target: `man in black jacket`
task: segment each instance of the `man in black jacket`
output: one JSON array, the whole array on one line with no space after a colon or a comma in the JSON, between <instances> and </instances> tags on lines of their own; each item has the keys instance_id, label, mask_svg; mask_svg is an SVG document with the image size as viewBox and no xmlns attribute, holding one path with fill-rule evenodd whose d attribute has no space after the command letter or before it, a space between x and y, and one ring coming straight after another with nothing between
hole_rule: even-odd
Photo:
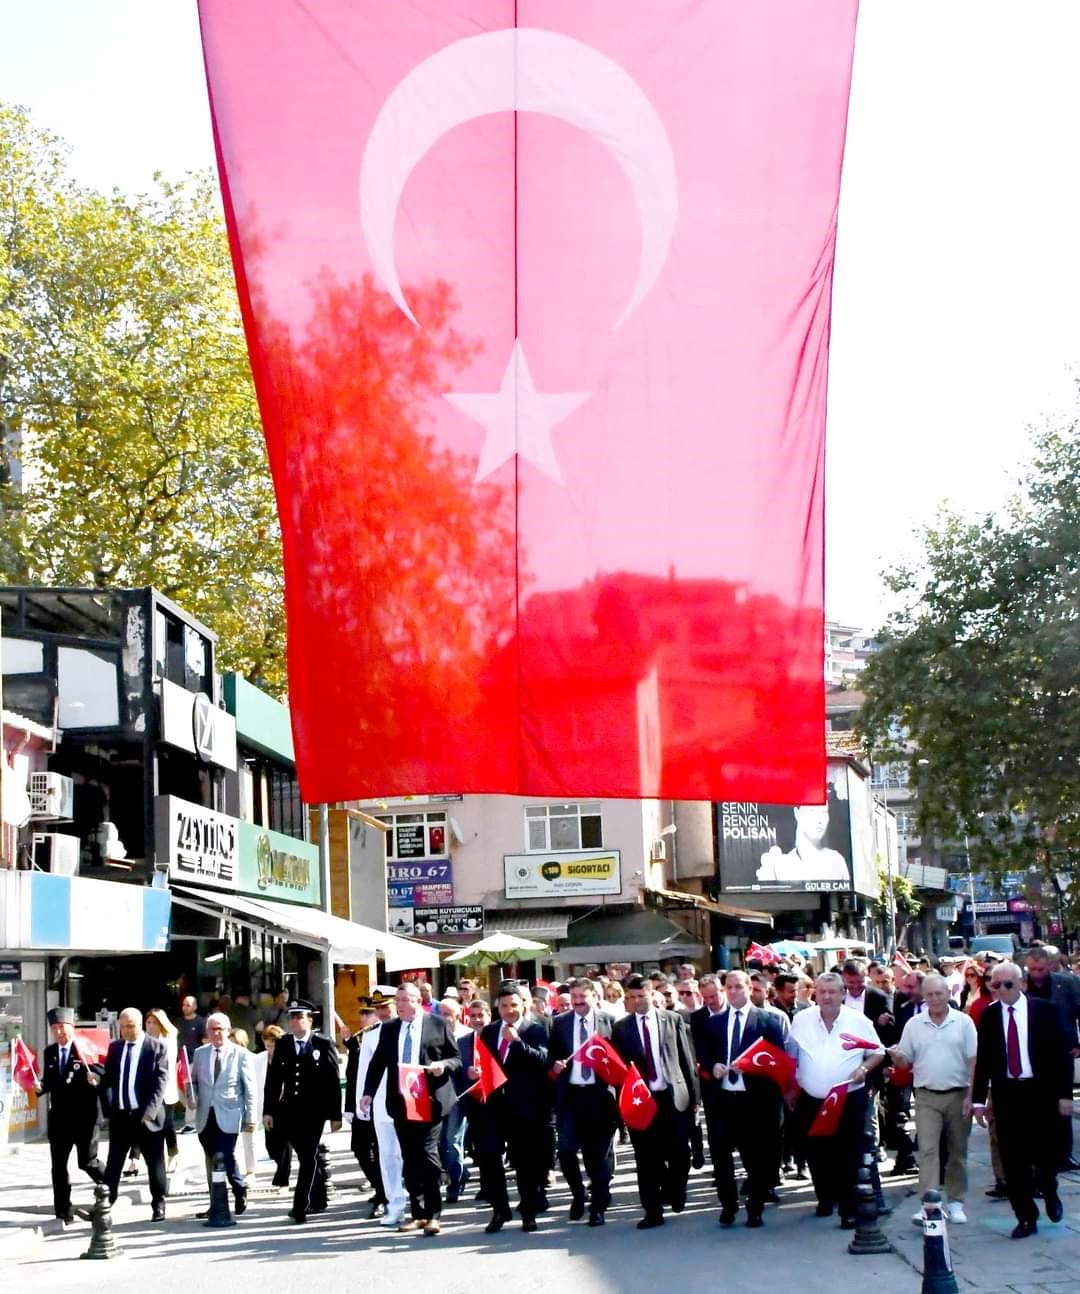
<instances>
[{"instance_id":1,"label":"man in black jacket","mask_svg":"<svg viewBox=\"0 0 1080 1294\"><path fill-rule=\"evenodd\" d=\"M499 1018L483 1028L478 1039L501 1067L507 1079L484 1103L482 1117L475 1129L475 1145L482 1186L494 1210L485 1230L490 1234L499 1231L511 1216L503 1157L508 1149L515 1172L523 1231L535 1231L550 1157L549 1136L552 1085L548 1076L548 1032L543 1024L526 1019L524 1003L513 981L500 984L497 1002ZM474 1080L480 1076L475 1065L469 1073Z\"/></svg>"},{"instance_id":2,"label":"man in black jacket","mask_svg":"<svg viewBox=\"0 0 1080 1294\"><path fill-rule=\"evenodd\" d=\"M1074 976L1052 970L1057 954L1051 949L1040 945L1031 949L1025 956L1027 997L1051 1002L1057 1009L1062 1030L1072 1045L1071 1050L1074 1061L1079 1055L1078 1034L1080 1027L1080 981ZM1058 1119L1057 1161L1058 1171L1072 1171L1080 1168L1080 1163L1073 1157L1073 1121L1071 1117Z\"/></svg>"},{"instance_id":3,"label":"man in black jacket","mask_svg":"<svg viewBox=\"0 0 1080 1294\"><path fill-rule=\"evenodd\" d=\"M133 1007L120 1012L118 1020L121 1038L111 1043L107 1054L102 1079L103 1097L109 1111L109 1148L104 1177L111 1201L115 1202L124 1163L132 1147L137 1146L145 1160L150 1185L153 1221L163 1221L165 1216L164 1198L167 1188L164 1160L165 1092L168 1081L168 1059L164 1043L143 1033L143 1015ZM95 1074L88 1081L95 1084Z\"/></svg>"},{"instance_id":4,"label":"man in black jacket","mask_svg":"<svg viewBox=\"0 0 1080 1294\"><path fill-rule=\"evenodd\" d=\"M1072 1116L1072 1060L1070 1042L1062 1030L1059 1014L1053 1004L1023 995L1023 973L1014 963L1002 962L994 966L990 984L998 999L983 1010L978 1027L978 1048L970 1101L977 1123L986 1127L988 1100L992 1102L1009 1199L1018 1223L1011 1236L1019 1240L1037 1232L1038 1209L1034 1197L1035 1181L1041 1189L1048 1219L1058 1223L1064 1215L1056 1177L1057 1124L1059 1117Z\"/></svg>"},{"instance_id":5,"label":"man in black jacket","mask_svg":"<svg viewBox=\"0 0 1080 1294\"><path fill-rule=\"evenodd\" d=\"M318 1167L317 1152L326 1122L330 1121L332 1132L341 1127L342 1105L337 1050L331 1038L313 1032L313 1005L306 1001L293 999L288 1005L290 1033L278 1040L269 1066L264 1096L264 1123L267 1128L282 1132L297 1155L298 1173L290 1217L295 1224L304 1224L311 1209L311 1195Z\"/></svg>"},{"instance_id":6,"label":"man in black jacket","mask_svg":"<svg viewBox=\"0 0 1080 1294\"><path fill-rule=\"evenodd\" d=\"M422 1011L419 988L413 983L404 983L396 992L397 1019L383 1025L365 1078L363 1104L368 1110L385 1073L386 1079L386 1108L393 1119L402 1154L404 1181L410 1198L411 1218L402 1221L398 1231L421 1231L426 1235L440 1234L442 1201L440 1183L442 1168L439 1152L440 1124L457 1097L450 1077L461 1065L461 1058L452 1031L443 1017ZM400 1087L399 1066L420 1066L424 1068L432 1120L409 1120Z\"/></svg>"},{"instance_id":7,"label":"man in black jacket","mask_svg":"<svg viewBox=\"0 0 1080 1294\"><path fill-rule=\"evenodd\" d=\"M56 1007L49 1011L47 1018L53 1042L44 1050L42 1078L35 1085L36 1093L49 1095L48 1135L50 1147L54 1209L55 1216L67 1223L74 1222L68 1165L71 1149L75 1148L78 1166L96 1183L105 1181L104 1170L97 1153L98 1087L89 1080L105 1072L99 1063L88 1064L75 1037L75 1012L69 1007Z\"/></svg>"}]
</instances>

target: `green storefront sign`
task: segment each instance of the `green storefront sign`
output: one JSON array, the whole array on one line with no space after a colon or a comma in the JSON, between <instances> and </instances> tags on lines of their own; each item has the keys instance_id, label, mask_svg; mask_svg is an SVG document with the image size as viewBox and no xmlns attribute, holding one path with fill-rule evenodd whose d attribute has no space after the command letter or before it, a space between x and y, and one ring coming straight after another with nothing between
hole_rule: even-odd
<instances>
[{"instance_id":1,"label":"green storefront sign","mask_svg":"<svg viewBox=\"0 0 1080 1294\"><path fill-rule=\"evenodd\" d=\"M317 906L321 900L319 853L316 845L245 822L240 821L238 839L239 862L237 892L257 897Z\"/></svg>"}]
</instances>

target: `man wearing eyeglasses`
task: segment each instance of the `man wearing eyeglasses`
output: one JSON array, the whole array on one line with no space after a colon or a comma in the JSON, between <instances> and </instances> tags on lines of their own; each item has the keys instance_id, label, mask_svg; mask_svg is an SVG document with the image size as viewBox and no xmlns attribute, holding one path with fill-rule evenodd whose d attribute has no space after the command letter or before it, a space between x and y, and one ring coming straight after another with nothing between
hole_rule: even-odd
<instances>
[{"instance_id":1,"label":"man wearing eyeglasses","mask_svg":"<svg viewBox=\"0 0 1080 1294\"><path fill-rule=\"evenodd\" d=\"M1018 1220L1011 1237L1020 1240L1036 1233L1039 1214L1034 1195L1036 1181L1041 1191L1049 1221L1056 1223L1062 1220L1063 1210L1057 1187L1056 1160L1058 1118L1072 1115L1072 1050L1063 1032L1057 1010L1051 1003L1025 996L1022 970L1009 961L994 966L990 985L998 1000L985 1008L979 1021L977 1055L971 1094L967 1103L979 1125L985 1127L991 1102L996 1123L1009 1201Z\"/></svg>"}]
</instances>

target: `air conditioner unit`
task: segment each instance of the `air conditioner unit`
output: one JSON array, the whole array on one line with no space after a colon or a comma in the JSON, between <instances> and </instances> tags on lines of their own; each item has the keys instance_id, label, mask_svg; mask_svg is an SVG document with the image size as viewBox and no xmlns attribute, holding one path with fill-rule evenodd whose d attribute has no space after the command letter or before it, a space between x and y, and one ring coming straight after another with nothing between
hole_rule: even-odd
<instances>
[{"instance_id":1,"label":"air conditioner unit","mask_svg":"<svg viewBox=\"0 0 1080 1294\"><path fill-rule=\"evenodd\" d=\"M31 818L41 820L71 820L73 816L73 798L74 784L72 778L53 772L35 772L30 775L29 797L31 804Z\"/></svg>"},{"instance_id":2,"label":"air conditioner unit","mask_svg":"<svg viewBox=\"0 0 1080 1294\"><path fill-rule=\"evenodd\" d=\"M71 876L77 874L79 869L81 842L78 836L60 833L35 833L32 838L33 861L35 868L55 874Z\"/></svg>"}]
</instances>

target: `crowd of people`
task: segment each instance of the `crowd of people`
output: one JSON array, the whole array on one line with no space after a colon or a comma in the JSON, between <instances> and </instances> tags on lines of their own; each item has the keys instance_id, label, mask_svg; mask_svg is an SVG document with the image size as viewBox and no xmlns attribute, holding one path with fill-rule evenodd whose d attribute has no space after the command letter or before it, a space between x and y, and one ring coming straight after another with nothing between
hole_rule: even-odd
<instances>
[{"instance_id":1,"label":"crowd of people","mask_svg":"<svg viewBox=\"0 0 1080 1294\"><path fill-rule=\"evenodd\" d=\"M523 1231L536 1230L557 1170L570 1190L569 1221L605 1226L618 1139L632 1143L643 1230L657 1227L686 1207L688 1174L710 1161L719 1225L760 1228L787 1181L811 1180L819 1218L838 1214L841 1228L855 1227L857 1172L868 1149L876 1208L887 1212L878 1166L891 1150L895 1177L918 1172L919 1190L943 1189L951 1222L966 1222L968 1141L972 1119L990 1130L995 1199L1008 1199L1016 1216L1015 1238L1036 1232L1040 1196L1049 1221L1061 1220L1057 1172L1077 1168L1072 1146L1073 1065L1080 1052L1080 979L1051 947L1029 949L1023 967L990 955L931 962L898 954L892 965L852 959L814 976L797 957L701 975L689 964L673 975L582 976L557 985L502 981L492 1000L466 979L435 1001L427 984L405 983L360 1000L361 1031L345 1031L344 1098L338 1044L314 1027L314 1008L303 1000L274 999L275 1017L249 1021L251 1034L220 1009L203 1018L189 997L175 1026L162 1011L124 1010L107 1056L88 1064L79 1054L70 1010L54 1009L40 1087L49 1097L56 1216L72 1218L67 1162L74 1148L79 1166L115 1196L132 1149L146 1160L154 1219L164 1218L172 1101L182 1100L210 1164L221 1153L238 1215L245 1211L256 1128L261 1122L277 1188L287 1187L297 1161L290 1219L299 1225L326 1206L319 1145L326 1129L351 1124L351 1148L372 1191L367 1217L403 1232L440 1233L444 1202L459 1201L475 1174L476 1198L492 1210L485 1230L494 1234L512 1220L510 1172ZM95 1153L99 1096L109 1119L109 1154L103 1165Z\"/></svg>"}]
</instances>

